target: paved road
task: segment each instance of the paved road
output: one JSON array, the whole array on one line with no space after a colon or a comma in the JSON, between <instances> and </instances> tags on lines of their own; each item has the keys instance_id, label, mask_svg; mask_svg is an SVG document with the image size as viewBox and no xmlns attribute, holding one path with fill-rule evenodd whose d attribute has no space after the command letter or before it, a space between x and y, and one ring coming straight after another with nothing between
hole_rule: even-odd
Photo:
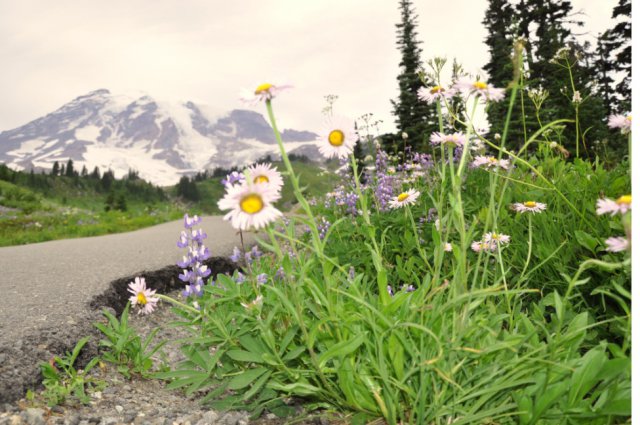
<instances>
[{"instance_id":1,"label":"paved road","mask_svg":"<svg viewBox=\"0 0 640 425\"><path fill-rule=\"evenodd\" d=\"M119 278L132 275L145 270L149 271L175 264L185 252L175 245L183 225L180 220L132 232L87 238L63 240L11 247L0 248L0 344L22 336L42 327L55 328L71 324L87 310L87 303L107 289L109 282ZM239 244L239 238L229 224L218 217L205 217L199 226L207 233L206 246L210 248L213 256L226 256L230 254L234 246Z\"/></svg>"},{"instance_id":2,"label":"paved road","mask_svg":"<svg viewBox=\"0 0 640 425\"><path fill-rule=\"evenodd\" d=\"M79 362L86 361L97 353L97 332L92 323L103 318L100 310L90 308L89 303L97 296L115 291L127 295L125 281L141 272L151 272L175 264L185 251L176 247L176 243L184 223L180 220L132 232L88 238L54 241L21 246L0 248L0 412L3 404L23 397L27 389L36 388L40 380L39 363L70 350L81 337L93 334L96 339L85 346ZM205 242L214 257L228 256L235 245L240 245L239 237L227 222L222 221L221 217L205 217L199 226L209 235ZM111 288L110 282L119 281L123 288ZM245 243L250 243L253 238L245 236Z\"/></svg>"}]
</instances>

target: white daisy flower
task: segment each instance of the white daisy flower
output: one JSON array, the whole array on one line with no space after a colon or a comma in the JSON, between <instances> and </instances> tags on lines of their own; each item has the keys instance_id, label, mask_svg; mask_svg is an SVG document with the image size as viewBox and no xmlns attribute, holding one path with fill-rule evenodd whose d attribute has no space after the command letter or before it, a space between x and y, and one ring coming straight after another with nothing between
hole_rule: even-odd
<instances>
[{"instance_id":1,"label":"white daisy flower","mask_svg":"<svg viewBox=\"0 0 640 425\"><path fill-rule=\"evenodd\" d=\"M447 242L446 241L443 245L443 250L446 252L452 252L452 247L451 243Z\"/></svg>"},{"instance_id":2,"label":"white daisy flower","mask_svg":"<svg viewBox=\"0 0 640 425\"><path fill-rule=\"evenodd\" d=\"M272 186L263 184L250 184L245 183L228 187L225 196L217 202L220 210L232 210L224 216L224 220L230 220L233 227L240 230L259 229L264 227L278 218L282 216L281 212L270 204L280 198L278 193Z\"/></svg>"},{"instance_id":3,"label":"white daisy flower","mask_svg":"<svg viewBox=\"0 0 640 425\"><path fill-rule=\"evenodd\" d=\"M454 84L454 88L464 95L475 95L482 96L485 101L501 101L505 96L505 89L496 88L491 84L485 82L469 79L471 78L464 78L459 80Z\"/></svg>"},{"instance_id":4,"label":"white daisy flower","mask_svg":"<svg viewBox=\"0 0 640 425\"><path fill-rule=\"evenodd\" d=\"M491 243L496 243L501 245L510 243L510 237L511 236L502 234L489 232L489 233L484 234L482 239L484 242Z\"/></svg>"},{"instance_id":5,"label":"white daisy flower","mask_svg":"<svg viewBox=\"0 0 640 425\"><path fill-rule=\"evenodd\" d=\"M421 193L412 188L407 191L400 194L396 197L393 198L389 201L388 206L395 209L414 204Z\"/></svg>"},{"instance_id":6,"label":"white daisy flower","mask_svg":"<svg viewBox=\"0 0 640 425\"><path fill-rule=\"evenodd\" d=\"M539 213L546 209L546 204L533 201L528 201L521 203L515 203L511 206L516 212L523 213L528 212Z\"/></svg>"},{"instance_id":7,"label":"white daisy flower","mask_svg":"<svg viewBox=\"0 0 640 425\"><path fill-rule=\"evenodd\" d=\"M474 241L471 245L471 249L476 252L485 251L492 251L496 250L497 246L497 244L489 242L479 241Z\"/></svg>"},{"instance_id":8,"label":"white daisy flower","mask_svg":"<svg viewBox=\"0 0 640 425\"><path fill-rule=\"evenodd\" d=\"M615 201L609 198L599 199L597 202L597 206L596 213L599 215L608 214L615 215L619 213L624 214L631 210L631 202L632 200L631 195L625 195L620 197Z\"/></svg>"},{"instance_id":9,"label":"white daisy flower","mask_svg":"<svg viewBox=\"0 0 640 425\"><path fill-rule=\"evenodd\" d=\"M358 138L356 131L355 132L353 121L345 117L337 116L333 116L325 123L324 128L319 137L316 141L316 145L323 156L327 158L334 158L332 157L344 158L348 157L352 152Z\"/></svg>"},{"instance_id":10,"label":"white daisy flower","mask_svg":"<svg viewBox=\"0 0 640 425\"><path fill-rule=\"evenodd\" d=\"M247 168L249 179L251 183L256 184L268 184L274 187L279 191L282 187L284 183L281 174L274 168L272 168L272 164L262 163L260 164L256 164Z\"/></svg>"},{"instance_id":11,"label":"white daisy flower","mask_svg":"<svg viewBox=\"0 0 640 425\"><path fill-rule=\"evenodd\" d=\"M631 130L632 125L632 121L631 114L627 114L625 115L612 115L608 117L608 126L611 128L620 128L623 135L624 134L628 134Z\"/></svg>"},{"instance_id":12,"label":"white daisy flower","mask_svg":"<svg viewBox=\"0 0 640 425\"><path fill-rule=\"evenodd\" d=\"M265 83L260 85L253 91L248 90L244 90L241 95L241 100L245 102L245 103L254 104L268 100L271 100L284 90L292 88L292 86L287 84L277 85L269 83Z\"/></svg>"},{"instance_id":13,"label":"white daisy flower","mask_svg":"<svg viewBox=\"0 0 640 425\"><path fill-rule=\"evenodd\" d=\"M128 284L128 292L133 294L129 299L132 305L138 307L138 314L150 314L156 308L159 298L155 296L156 292L155 290L148 289L146 286L146 282L144 277L135 277L134 281Z\"/></svg>"},{"instance_id":14,"label":"white daisy flower","mask_svg":"<svg viewBox=\"0 0 640 425\"><path fill-rule=\"evenodd\" d=\"M606 250L610 252L619 252L629 250L630 248L629 240L624 237L609 237L605 242L607 246Z\"/></svg>"},{"instance_id":15,"label":"white daisy flower","mask_svg":"<svg viewBox=\"0 0 640 425\"><path fill-rule=\"evenodd\" d=\"M431 143L435 145L441 144L448 145L455 147L462 147L466 143L466 139L465 135L461 132L457 132L452 134L446 134L439 132L434 132L430 138Z\"/></svg>"},{"instance_id":16,"label":"white daisy flower","mask_svg":"<svg viewBox=\"0 0 640 425\"><path fill-rule=\"evenodd\" d=\"M431 104L435 102L440 99L450 98L453 94L442 86L437 85L432 87L422 87L418 89L417 95L419 99Z\"/></svg>"},{"instance_id":17,"label":"white daisy flower","mask_svg":"<svg viewBox=\"0 0 640 425\"><path fill-rule=\"evenodd\" d=\"M495 169L502 168L508 170L510 166L509 160L505 159L501 159L499 160L493 156L477 156L471 164L473 168L474 167L481 167L485 169Z\"/></svg>"}]
</instances>

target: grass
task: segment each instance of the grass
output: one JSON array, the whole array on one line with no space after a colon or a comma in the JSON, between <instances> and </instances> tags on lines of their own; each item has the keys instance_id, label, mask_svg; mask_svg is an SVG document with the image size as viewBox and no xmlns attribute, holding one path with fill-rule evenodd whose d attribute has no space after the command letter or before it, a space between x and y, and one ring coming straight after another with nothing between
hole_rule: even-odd
<instances>
[{"instance_id":1,"label":"grass","mask_svg":"<svg viewBox=\"0 0 640 425\"><path fill-rule=\"evenodd\" d=\"M0 246L19 245L60 239L96 236L135 230L181 218L185 212L200 214L221 214L216 202L224 195L224 186L220 183L222 177L208 179L197 183L200 200L195 202L186 202L175 197L175 188L170 187L160 190L141 181L125 182L115 187L117 192L125 195L127 211L114 210L104 211L109 193L101 190L100 186L89 180L60 176L55 177L36 175L36 182L42 185L30 187L27 183L30 177L25 173L16 173L15 182L0 180L0 205L12 209L0 214ZM315 163L296 161L293 168L309 183L306 193L310 196L321 196L332 187L337 178L333 173L325 171ZM283 196L277 207L283 210L290 210L296 201L289 182L283 190Z\"/></svg>"}]
</instances>

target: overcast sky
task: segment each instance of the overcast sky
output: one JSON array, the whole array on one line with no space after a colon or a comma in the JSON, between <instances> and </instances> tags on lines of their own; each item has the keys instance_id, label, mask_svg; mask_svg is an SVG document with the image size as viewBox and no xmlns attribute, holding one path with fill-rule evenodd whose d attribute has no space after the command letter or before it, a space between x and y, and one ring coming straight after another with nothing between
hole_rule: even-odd
<instances>
[{"instance_id":1,"label":"overcast sky","mask_svg":"<svg viewBox=\"0 0 640 425\"><path fill-rule=\"evenodd\" d=\"M400 55L395 44L395 24L401 20L395 0L197 0L0 0L0 131L14 128L54 110L77 96L99 88L106 88L117 94L141 90L160 100L190 100L211 105L222 111L246 107L237 98L243 88L251 89L264 82L288 82L296 87L274 103L281 128L320 131L325 94L339 95L334 111L353 118L369 113L384 121L382 130L393 130L390 100L396 97ZM419 34L425 59L437 56L456 57L470 72L480 72L488 57L484 43L485 32L482 23L486 0L414 0L419 19ZM573 0L574 9L584 11L585 29L594 41L597 34L612 26L610 17L617 0Z\"/></svg>"}]
</instances>

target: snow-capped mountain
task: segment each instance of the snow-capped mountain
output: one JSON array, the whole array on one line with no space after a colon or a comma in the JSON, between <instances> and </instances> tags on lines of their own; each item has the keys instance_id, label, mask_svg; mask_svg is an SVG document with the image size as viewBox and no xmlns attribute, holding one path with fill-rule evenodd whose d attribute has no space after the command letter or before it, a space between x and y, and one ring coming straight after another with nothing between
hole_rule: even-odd
<instances>
[{"instance_id":1,"label":"snow-capped mountain","mask_svg":"<svg viewBox=\"0 0 640 425\"><path fill-rule=\"evenodd\" d=\"M247 110L235 110L225 113L216 112L210 107L190 102L181 103L159 102L146 95L115 95L104 88L76 98L55 111L18 128L0 133L0 161L16 169L50 169L55 161L63 163L72 158L76 170L85 165L90 172L96 166L102 170L112 169L118 178L132 169L139 171L140 177L159 185L175 184L181 176L219 167L242 166L267 155L278 157L278 147L270 126L261 114ZM306 155L312 159L319 159L319 153L312 142L318 136L308 131L283 130L282 135L287 152Z\"/></svg>"}]
</instances>

